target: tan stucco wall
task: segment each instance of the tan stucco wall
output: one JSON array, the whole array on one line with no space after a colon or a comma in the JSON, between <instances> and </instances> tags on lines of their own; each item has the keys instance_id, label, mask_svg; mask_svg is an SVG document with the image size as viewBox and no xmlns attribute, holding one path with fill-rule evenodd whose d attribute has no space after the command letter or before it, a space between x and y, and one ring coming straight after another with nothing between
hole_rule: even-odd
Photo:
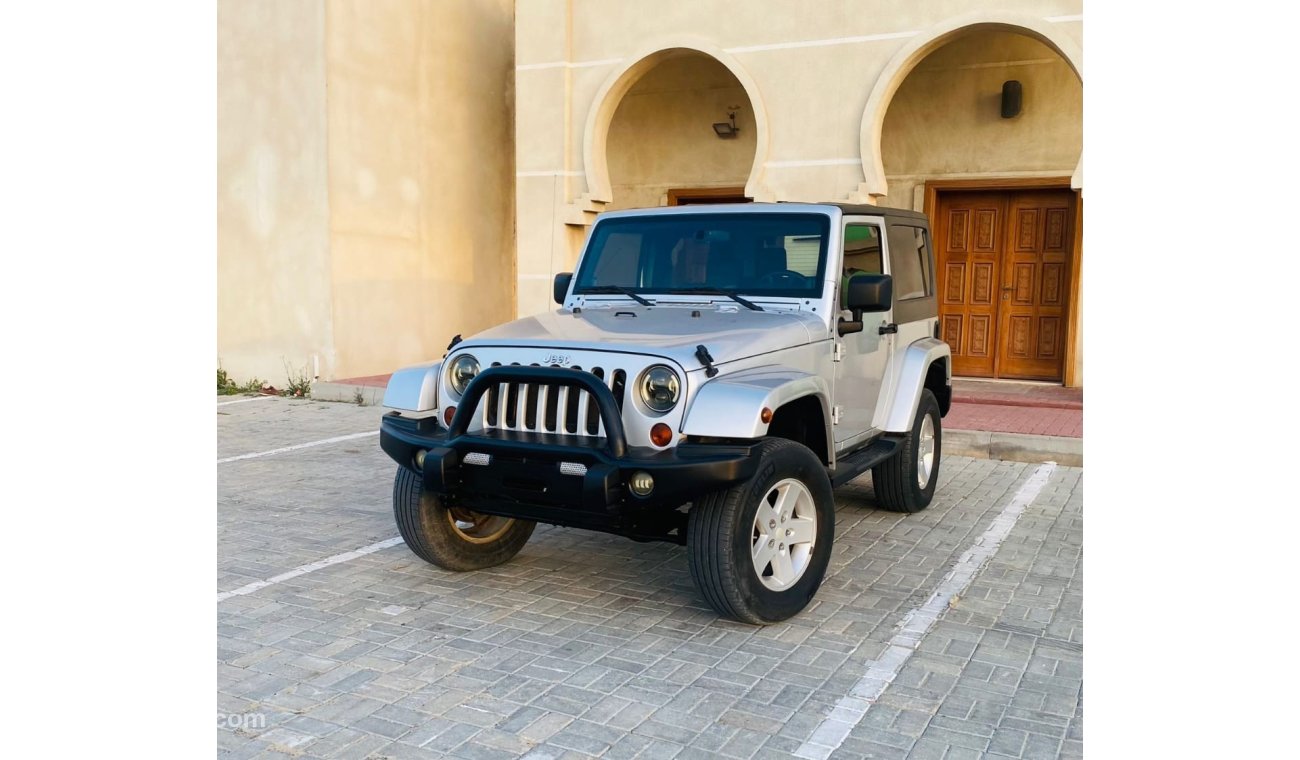
<instances>
[{"instance_id":1,"label":"tan stucco wall","mask_svg":"<svg viewBox=\"0 0 1300 760\"><path fill-rule=\"evenodd\" d=\"M350 0L219 0L218 177L219 361L240 382L254 375L283 386L286 362L324 380L384 373L404 365L441 356L454 333L469 334L514 317L513 3L509 0Z\"/></svg>"},{"instance_id":2,"label":"tan stucco wall","mask_svg":"<svg viewBox=\"0 0 1300 760\"><path fill-rule=\"evenodd\" d=\"M756 142L752 111L747 94L733 75L716 60L694 52L666 59L641 78L621 100L611 123L607 142L613 196L609 208L630 208L666 205L666 193L672 188L743 187L753 165ZM718 138L711 125L715 122L729 122L728 114L735 112L738 131L734 138Z\"/></svg>"},{"instance_id":3,"label":"tan stucco wall","mask_svg":"<svg viewBox=\"0 0 1300 760\"><path fill-rule=\"evenodd\" d=\"M512 38L513 4L508 0L488 0L476 2L407 0L333 0L328 4L329 150L329 223L338 372L341 377L384 373L402 365L441 356L454 333L472 333L513 318L513 191Z\"/></svg>"},{"instance_id":4,"label":"tan stucco wall","mask_svg":"<svg viewBox=\"0 0 1300 760\"><path fill-rule=\"evenodd\" d=\"M333 365L326 155L325 8L315 0L223 0L218 6L218 190L217 194L218 360L232 376L242 381L257 377L281 387L285 378L285 362L299 368L320 359L322 373Z\"/></svg>"},{"instance_id":5,"label":"tan stucco wall","mask_svg":"<svg viewBox=\"0 0 1300 760\"><path fill-rule=\"evenodd\" d=\"M916 209L914 189L927 179L1040 176L1069 177L1078 163L1082 146L1082 84L1066 62L1043 43L1023 35L988 30L959 38L931 53L908 76L894 96L884 120L882 152L890 192L877 200L882 205ZM1022 110L1019 116L1004 120L1000 114L1002 83L1012 79L1022 82Z\"/></svg>"}]
</instances>

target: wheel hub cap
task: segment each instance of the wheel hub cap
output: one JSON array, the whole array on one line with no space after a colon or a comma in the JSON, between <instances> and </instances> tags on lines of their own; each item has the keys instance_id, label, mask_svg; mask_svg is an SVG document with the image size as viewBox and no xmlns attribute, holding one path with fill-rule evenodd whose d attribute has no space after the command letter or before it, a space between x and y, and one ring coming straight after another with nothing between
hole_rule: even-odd
<instances>
[{"instance_id":1,"label":"wheel hub cap","mask_svg":"<svg viewBox=\"0 0 1300 760\"><path fill-rule=\"evenodd\" d=\"M815 504L809 489L797 479L785 479L773 485L761 500L754 521L752 535L752 558L754 569L763 585L775 591L784 591L796 584L809 566L817 534L817 517Z\"/></svg>"},{"instance_id":2,"label":"wheel hub cap","mask_svg":"<svg viewBox=\"0 0 1300 760\"><path fill-rule=\"evenodd\" d=\"M917 474L918 485L920 489L926 489L933 471L935 451L935 428L931 414L926 414L923 419L918 443Z\"/></svg>"},{"instance_id":3,"label":"wheel hub cap","mask_svg":"<svg viewBox=\"0 0 1300 760\"><path fill-rule=\"evenodd\" d=\"M447 517L454 531L462 538L473 543L488 543L498 538L513 524L514 520L510 518L483 514L460 508L447 509Z\"/></svg>"}]
</instances>

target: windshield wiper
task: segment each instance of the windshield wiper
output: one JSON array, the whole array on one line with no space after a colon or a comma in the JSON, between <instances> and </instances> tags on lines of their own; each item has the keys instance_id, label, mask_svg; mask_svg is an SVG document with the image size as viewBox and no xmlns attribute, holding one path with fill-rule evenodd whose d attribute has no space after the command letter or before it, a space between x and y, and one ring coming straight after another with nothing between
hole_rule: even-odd
<instances>
[{"instance_id":1,"label":"windshield wiper","mask_svg":"<svg viewBox=\"0 0 1300 760\"><path fill-rule=\"evenodd\" d=\"M607 285L602 286L594 286L583 288L581 293L586 294L620 294L631 298L641 304L647 306L652 306L655 304L633 292L631 288L623 286Z\"/></svg>"},{"instance_id":2,"label":"windshield wiper","mask_svg":"<svg viewBox=\"0 0 1300 760\"><path fill-rule=\"evenodd\" d=\"M687 288L685 289L673 289L673 293L700 295L716 295L729 297L740 304L751 310L764 311L762 307L732 292L718 289L700 288Z\"/></svg>"}]
</instances>

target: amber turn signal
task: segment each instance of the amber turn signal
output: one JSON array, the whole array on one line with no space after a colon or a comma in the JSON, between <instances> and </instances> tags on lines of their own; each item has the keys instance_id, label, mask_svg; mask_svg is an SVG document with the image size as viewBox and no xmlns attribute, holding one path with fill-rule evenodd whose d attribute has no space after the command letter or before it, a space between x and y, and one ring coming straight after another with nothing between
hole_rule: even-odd
<instances>
[{"instance_id":1,"label":"amber turn signal","mask_svg":"<svg viewBox=\"0 0 1300 760\"><path fill-rule=\"evenodd\" d=\"M664 447L670 443L672 438L672 429L666 424L661 422L654 425L650 432L650 437L651 441L655 446Z\"/></svg>"},{"instance_id":2,"label":"amber turn signal","mask_svg":"<svg viewBox=\"0 0 1300 760\"><path fill-rule=\"evenodd\" d=\"M771 422L773 415L773 411L769 408L765 407L761 409L760 418L762 423L766 424Z\"/></svg>"},{"instance_id":3,"label":"amber turn signal","mask_svg":"<svg viewBox=\"0 0 1300 760\"><path fill-rule=\"evenodd\" d=\"M445 410L443 416L445 426L450 427L451 423L456 411L456 406L448 406Z\"/></svg>"}]
</instances>

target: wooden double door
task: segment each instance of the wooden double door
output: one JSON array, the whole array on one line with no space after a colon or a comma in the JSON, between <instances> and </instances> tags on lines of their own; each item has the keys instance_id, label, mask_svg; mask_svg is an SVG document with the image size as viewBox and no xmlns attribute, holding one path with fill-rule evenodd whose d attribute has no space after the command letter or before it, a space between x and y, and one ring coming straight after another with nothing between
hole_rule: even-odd
<instances>
[{"instance_id":1,"label":"wooden double door","mask_svg":"<svg viewBox=\"0 0 1300 760\"><path fill-rule=\"evenodd\" d=\"M940 277L939 306L942 335L953 351L953 373L966 376L1060 381L1063 375L1070 305L1076 197L1072 190L1052 190L939 192L933 224Z\"/></svg>"}]
</instances>

